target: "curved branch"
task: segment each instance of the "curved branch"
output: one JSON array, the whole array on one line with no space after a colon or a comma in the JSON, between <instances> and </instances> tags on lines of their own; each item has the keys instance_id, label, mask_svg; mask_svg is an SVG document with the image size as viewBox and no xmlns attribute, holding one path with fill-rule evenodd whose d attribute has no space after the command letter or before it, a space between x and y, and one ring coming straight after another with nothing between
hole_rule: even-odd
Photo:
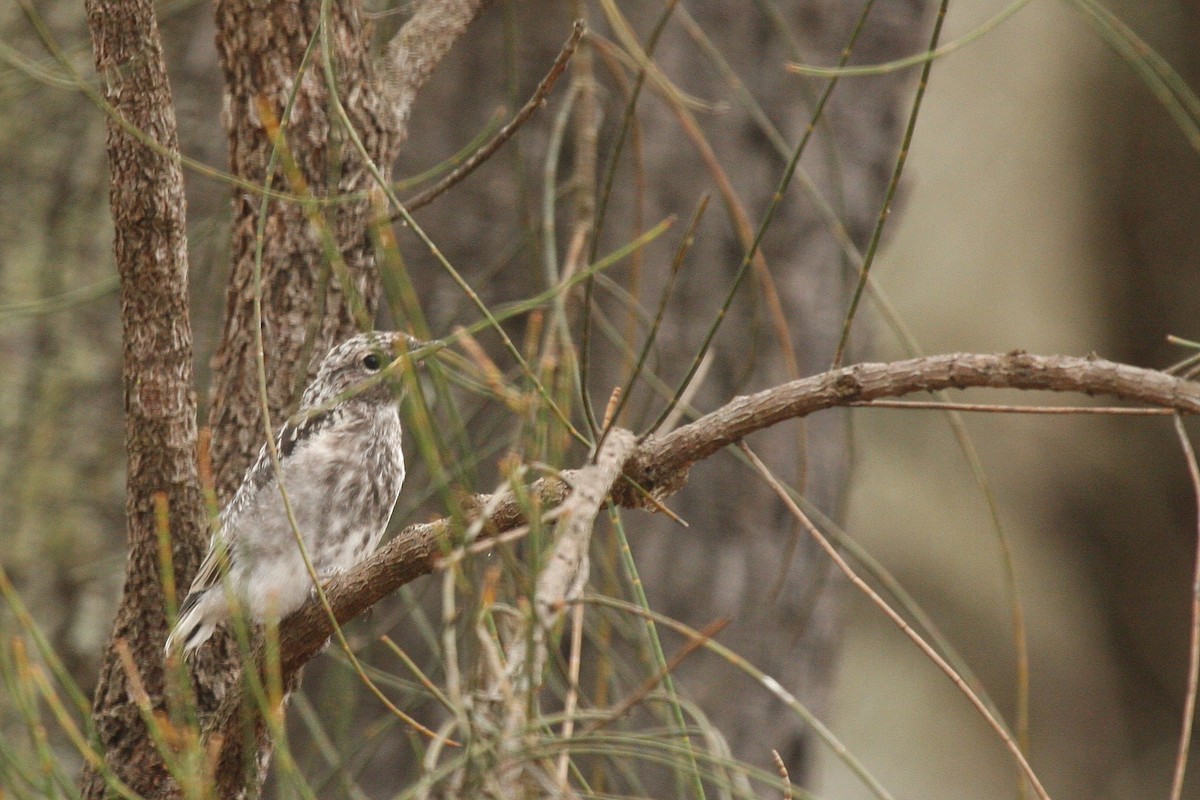
<instances>
[{"instance_id":1,"label":"curved branch","mask_svg":"<svg viewBox=\"0 0 1200 800\"><path fill-rule=\"evenodd\" d=\"M1163 373L1096 358L1041 356L1017 352L1002 355L952 354L885 363L860 364L802 379L738 399L666 435L650 437L641 443L625 464L624 474L659 500L682 488L689 467L747 435L786 420L854 402L955 388L981 387L1103 394L1187 413L1200 413L1200 384ZM349 620L407 582L434 569L443 543L451 540L451 519L409 526L365 562L329 582L326 594L339 621ZM284 668L297 668L318 651L332 630L319 605L312 602L284 621L281 632ZM526 522L516 499L508 498L495 505L486 530L494 536ZM542 478L530 487L548 510L565 500L573 472L566 472L562 479ZM645 506L644 498L627 484L614 493L613 501L626 506ZM467 516L491 502L487 495L470 498Z\"/></svg>"},{"instance_id":2,"label":"curved branch","mask_svg":"<svg viewBox=\"0 0 1200 800\"><path fill-rule=\"evenodd\" d=\"M668 434L647 437L624 462L625 483L613 490L612 501L628 507L653 507L643 492L633 489L631 481L658 501L684 486L690 466L746 436L780 422L851 403L945 389L979 387L1102 394L1191 414L1200 412L1200 384L1163 373L1095 358L1033 355L1018 351L1002 355L952 354L885 363L858 364L798 380L751 395L738 397L724 406ZM413 579L436 569L445 544L453 540L455 521L446 519L410 526L356 568L333 579L326 585L326 595L339 623L346 622ZM284 620L280 628L281 668L285 682L322 649L333 629L321 606L313 600ZM478 495L468 499L464 517L472 519L485 507L492 508L484 533L493 536L526 523L522 510L515 497L496 498ZM560 478L541 478L528 489L546 510L556 507L567 498L575 472L564 472ZM216 731L224 734L224 749L241 747L240 698L235 691L226 697Z\"/></svg>"},{"instance_id":3,"label":"curved branch","mask_svg":"<svg viewBox=\"0 0 1200 800\"><path fill-rule=\"evenodd\" d=\"M634 456L636 466L630 476L657 486L657 475L677 472L749 434L789 418L806 416L821 409L913 393L979 387L1110 395L1128 401L1168 408L1184 413L1200 413L1200 385L1159 371L1135 367L1094 357L1041 356L1015 351L1005 354L949 354L885 363L864 363L797 380L753 395L738 397L721 408L662 437L654 437L643 443Z\"/></svg>"},{"instance_id":4,"label":"curved branch","mask_svg":"<svg viewBox=\"0 0 1200 800\"><path fill-rule=\"evenodd\" d=\"M391 116L392 129L404 136L414 100L436 66L480 11L482 0L425 0L387 45L376 68L387 111Z\"/></svg>"}]
</instances>

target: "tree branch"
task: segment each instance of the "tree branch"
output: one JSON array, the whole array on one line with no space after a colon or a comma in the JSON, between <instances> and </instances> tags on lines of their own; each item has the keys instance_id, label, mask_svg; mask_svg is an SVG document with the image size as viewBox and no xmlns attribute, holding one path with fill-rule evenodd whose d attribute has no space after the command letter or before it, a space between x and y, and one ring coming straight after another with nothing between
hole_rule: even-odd
<instances>
[{"instance_id":1,"label":"tree branch","mask_svg":"<svg viewBox=\"0 0 1200 800\"><path fill-rule=\"evenodd\" d=\"M557 520L553 546L537 579L535 598L536 617L529 630L530 619L513 631L501 668L490 674L488 696L504 698L506 685L519 694L541 686L546 662L551 648L551 631L563 615L568 604L582 596L589 574L589 550L596 517L622 473L622 468L636 444L635 436L625 429L614 429L597 454L594 462L573 474L571 494L554 510ZM529 771L540 769L523 755L529 742L529 707L525 702L501 702L493 705L498 717L491 722L502 732L497 748L499 755L497 768L483 794L504 798L521 796L525 780L537 780Z\"/></svg>"},{"instance_id":2,"label":"tree branch","mask_svg":"<svg viewBox=\"0 0 1200 800\"><path fill-rule=\"evenodd\" d=\"M611 500L627 507L653 507L633 483L659 501L684 486L690 466L748 435L782 421L861 401L955 388L980 387L1102 394L1191 414L1200 412L1200 385L1165 373L1093 358L1030 355L1019 351L1001 355L953 354L886 363L861 364L831 371L742 397L670 433L644 439L624 462L623 474L629 480L614 489ZM411 580L435 570L445 544L454 540L455 528L451 519L410 526L355 569L331 579L325 591L338 623L345 623ZM285 682L322 649L333 629L321 606L313 601L285 619L280 628L281 668ZM516 498L476 495L466 502L465 517L472 520L485 507L491 508L484 534L494 536L527 522ZM225 698L219 723L211 734L223 736L222 763L240 764L242 697L235 691ZM563 503L579 473L571 471L536 481L528 490L546 510Z\"/></svg>"},{"instance_id":3,"label":"tree branch","mask_svg":"<svg viewBox=\"0 0 1200 800\"><path fill-rule=\"evenodd\" d=\"M1015 351L1005 354L948 354L887 363L864 363L802 379L752 395L736 398L724 407L662 437L653 437L642 444L634 458L634 471L627 465L626 474L648 487L661 485L666 478L753 432L785 420L853 402L903 396L912 393L978 387L1110 395L1128 401L1169 408L1185 413L1200 413L1200 384L1161 372L1090 357L1041 356Z\"/></svg>"},{"instance_id":4,"label":"tree branch","mask_svg":"<svg viewBox=\"0 0 1200 800\"><path fill-rule=\"evenodd\" d=\"M376 66L377 75L387 114L391 114L391 127L403 136L407 129L407 122L416 96L435 68L480 10L483 0L425 0L385 48L384 52Z\"/></svg>"}]
</instances>

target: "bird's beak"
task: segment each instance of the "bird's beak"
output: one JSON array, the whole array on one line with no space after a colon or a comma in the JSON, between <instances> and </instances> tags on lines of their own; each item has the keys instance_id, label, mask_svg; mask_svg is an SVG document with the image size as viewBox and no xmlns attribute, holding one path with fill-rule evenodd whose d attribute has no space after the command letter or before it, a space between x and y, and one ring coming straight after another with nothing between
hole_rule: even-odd
<instances>
[{"instance_id":1,"label":"bird's beak","mask_svg":"<svg viewBox=\"0 0 1200 800\"><path fill-rule=\"evenodd\" d=\"M407 352L407 353L412 354L424 349L428 352L421 353L421 355L412 359L414 365L419 365L423 362L425 357L433 354L429 349L433 343L424 341L403 332L397 332L393 339L392 345L394 353L398 357Z\"/></svg>"}]
</instances>

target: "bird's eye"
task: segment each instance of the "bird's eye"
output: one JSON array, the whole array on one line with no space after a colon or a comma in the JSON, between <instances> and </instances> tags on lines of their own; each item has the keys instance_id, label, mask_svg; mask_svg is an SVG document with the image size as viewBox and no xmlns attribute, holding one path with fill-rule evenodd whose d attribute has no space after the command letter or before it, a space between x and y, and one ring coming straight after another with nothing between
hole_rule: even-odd
<instances>
[{"instance_id":1,"label":"bird's eye","mask_svg":"<svg viewBox=\"0 0 1200 800\"><path fill-rule=\"evenodd\" d=\"M362 359L362 363L365 368L371 371L377 371L382 365L382 361L379 355L372 353L367 355Z\"/></svg>"}]
</instances>

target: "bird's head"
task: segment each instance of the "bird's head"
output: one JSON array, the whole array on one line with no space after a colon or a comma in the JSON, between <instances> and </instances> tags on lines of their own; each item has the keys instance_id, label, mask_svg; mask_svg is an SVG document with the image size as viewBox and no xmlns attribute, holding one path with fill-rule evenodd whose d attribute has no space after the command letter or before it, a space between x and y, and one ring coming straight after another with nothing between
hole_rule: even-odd
<instances>
[{"instance_id":1,"label":"bird's head","mask_svg":"<svg viewBox=\"0 0 1200 800\"><path fill-rule=\"evenodd\" d=\"M333 347L321 362L316 375L306 390L300 405L302 410L353 398L365 401L388 401L392 396L392 390L384 373L403 353L415 350L426 344L404 332L384 331L374 331L358 334Z\"/></svg>"}]
</instances>

